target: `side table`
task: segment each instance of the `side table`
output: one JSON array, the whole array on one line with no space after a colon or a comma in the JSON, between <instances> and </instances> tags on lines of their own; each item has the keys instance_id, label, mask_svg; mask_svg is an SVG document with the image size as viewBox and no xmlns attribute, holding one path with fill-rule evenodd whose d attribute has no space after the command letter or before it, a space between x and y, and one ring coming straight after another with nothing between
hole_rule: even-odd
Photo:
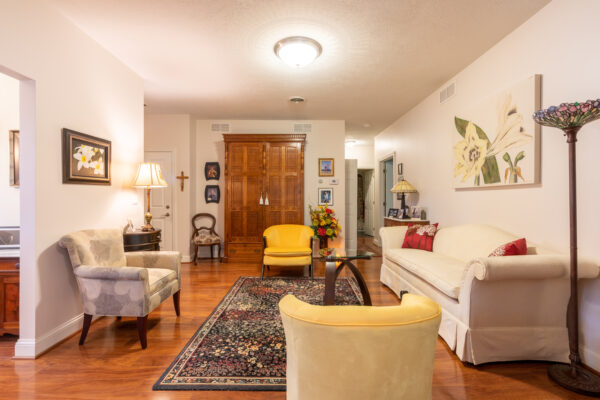
<instances>
[{"instance_id":1,"label":"side table","mask_svg":"<svg viewBox=\"0 0 600 400\"><path fill-rule=\"evenodd\" d=\"M335 305L335 282L343 268L346 267L352 272L358 283L363 299L363 304L370 307L372 304L369 292L365 281L362 275L356 266L351 261L361 259L370 259L373 253L359 250L349 251L342 249L333 249L329 254L322 255L321 259L326 262L325 290L324 297L324 305Z\"/></svg>"},{"instance_id":2,"label":"side table","mask_svg":"<svg viewBox=\"0 0 600 400\"><path fill-rule=\"evenodd\" d=\"M161 233L161 229L152 231L137 231L125 233L123 234L124 248L124 252L137 251L160 251Z\"/></svg>"}]
</instances>

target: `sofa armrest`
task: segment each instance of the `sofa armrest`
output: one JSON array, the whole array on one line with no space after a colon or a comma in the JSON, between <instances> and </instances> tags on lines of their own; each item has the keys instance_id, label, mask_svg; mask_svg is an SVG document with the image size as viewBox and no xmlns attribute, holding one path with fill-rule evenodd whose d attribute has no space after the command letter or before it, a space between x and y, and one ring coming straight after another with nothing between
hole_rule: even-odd
<instances>
[{"instance_id":1,"label":"sofa armrest","mask_svg":"<svg viewBox=\"0 0 600 400\"><path fill-rule=\"evenodd\" d=\"M176 271L178 276L180 275L181 255L178 251L136 251L134 252L126 252L125 254L128 266L147 268L159 268L170 269Z\"/></svg>"},{"instance_id":2,"label":"sofa armrest","mask_svg":"<svg viewBox=\"0 0 600 400\"><path fill-rule=\"evenodd\" d=\"M570 260L568 256L562 255L524 255L522 256L488 257L477 258L469 262L469 268L473 270L473 274L477 280L485 281L494 281L520 279L523 280L568 278L570 269ZM582 279L588 279L598 277L600 270L598 263L588 259L581 259L578 263L578 277Z\"/></svg>"},{"instance_id":3,"label":"sofa armrest","mask_svg":"<svg viewBox=\"0 0 600 400\"><path fill-rule=\"evenodd\" d=\"M403 243L406 232L408 228L407 226L396 226L392 227L384 227L380 228L379 233L381 238L382 250L384 257L385 253L388 249L401 248Z\"/></svg>"},{"instance_id":4,"label":"sofa armrest","mask_svg":"<svg viewBox=\"0 0 600 400\"><path fill-rule=\"evenodd\" d=\"M93 279L110 280L117 280L148 281L148 272L146 268L132 267L106 267L96 266L82 265L74 269L75 275L79 278Z\"/></svg>"}]
</instances>

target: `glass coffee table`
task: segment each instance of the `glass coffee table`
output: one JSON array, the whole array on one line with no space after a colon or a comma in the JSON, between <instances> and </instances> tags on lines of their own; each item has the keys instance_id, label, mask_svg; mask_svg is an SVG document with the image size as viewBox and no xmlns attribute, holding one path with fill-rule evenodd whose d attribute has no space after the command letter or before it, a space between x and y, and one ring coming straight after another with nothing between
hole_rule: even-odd
<instances>
[{"instance_id":1,"label":"glass coffee table","mask_svg":"<svg viewBox=\"0 0 600 400\"><path fill-rule=\"evenodd\" d=\"M320 259L326 263L325 286L324 305L335 305L335 283L341 271L346 267L352 272L358 283L363 299L364 305L371 306L372 304L369 292L364 278L352 261L362 259L370 259L373 253L360 250L330 249L320 250Z\"/></svg>"}]
</instances>

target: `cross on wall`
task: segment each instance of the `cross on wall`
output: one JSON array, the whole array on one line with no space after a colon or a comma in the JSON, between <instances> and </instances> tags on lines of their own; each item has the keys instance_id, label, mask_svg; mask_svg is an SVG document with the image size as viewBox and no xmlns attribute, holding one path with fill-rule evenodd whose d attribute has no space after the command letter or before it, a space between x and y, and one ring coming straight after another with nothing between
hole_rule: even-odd
<instances>
[{"instance_id":1,"label":"cross on wall","mask_svg":"<svg viewBox=\"0 0 600 400\"><path fill-rule=\"evenodd\" d=\"M184 185L185 179L189 179L189 176L185 176L184 171L181 171L181 175L177 176L176 179L180 179L181 181L181 190L183 193L184 189Z\"/></svg>"}]
</instances>

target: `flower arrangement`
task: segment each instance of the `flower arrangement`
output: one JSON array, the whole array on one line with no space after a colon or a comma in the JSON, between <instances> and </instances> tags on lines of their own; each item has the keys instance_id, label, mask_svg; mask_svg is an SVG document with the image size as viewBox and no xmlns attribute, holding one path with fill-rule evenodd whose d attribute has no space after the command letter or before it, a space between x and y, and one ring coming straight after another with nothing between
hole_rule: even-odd
<instances>
[{"instance_id":1,"label":"flower arrangement","mask_svg":"<svg viewBox=\"0 0 600 400\"><path fill-rule=\"evenodd\" d=\"M600 118L600 99L595 100L589 100L583 103L576 102L574 103L562 103L558 106L552 106L547 109L539 110L533 114L533 118L538 124L562 129L569 128L580 127L587 123Z\"/></svg>"},{"instance_id":2,"label":"flower arrangement","mask_svg":"<svg viewBox=\"0 0 600 400\"><path fill-rule=\"evenodd\" d=\"M309 207L312 225L315 235L321 239L325 238L329 238L331 239L336 238L341 230L337 218L335 218L335 211L326 205L315 208Z\"/></svg>"}]
</instances>

